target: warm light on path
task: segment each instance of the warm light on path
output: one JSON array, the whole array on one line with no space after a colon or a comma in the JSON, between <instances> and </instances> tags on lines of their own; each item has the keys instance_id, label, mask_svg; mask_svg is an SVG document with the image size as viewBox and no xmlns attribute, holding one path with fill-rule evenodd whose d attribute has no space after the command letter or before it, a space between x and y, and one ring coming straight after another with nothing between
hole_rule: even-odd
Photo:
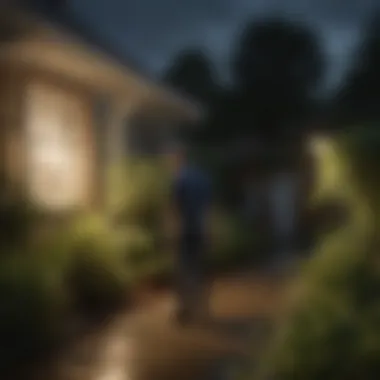
<instances>
[{"instance_id":1,"label":"warm light on path","mask_svg":"<svg viewBox=\"0 0 380 380\"><path fill-rule=\"evenodd\" d=\"M125 320L121 320L113 330L102 347L101 348L99 366L100 368L96 371L92 380L133 380L130 367L132 360L132 356L135 345L134 338L129 337L124 327Z\"/></svg>"}]
</instances>

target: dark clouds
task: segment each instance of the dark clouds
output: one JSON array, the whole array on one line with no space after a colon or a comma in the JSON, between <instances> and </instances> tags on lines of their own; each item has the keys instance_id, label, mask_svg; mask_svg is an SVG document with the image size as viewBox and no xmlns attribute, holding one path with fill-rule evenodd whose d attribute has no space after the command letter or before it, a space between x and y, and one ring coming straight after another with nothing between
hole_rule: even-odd
<instances>
[{"instance_id":1,"label":"dark clouds","mask_svg":"<svg viewBox=\"0 0 380 380\"><path fill-rule=\"evenodd\" d=\"M231 53L234 42L244 23L252 17L261 17L274 12L286 15L294 19L301 19L309 23L318 32L331 64L328 79L329 84L337 81L346 68L358 38L360 29L377 4L377 0L208 0L83 0L77 1L71 0L71 8L91 27L100 30L108 40L127 55L134 57L150 72L159 73L178 50L188 45L201 47L208 50L223 75L228 71L228 58Z\"/></svg>"}]
</instances>

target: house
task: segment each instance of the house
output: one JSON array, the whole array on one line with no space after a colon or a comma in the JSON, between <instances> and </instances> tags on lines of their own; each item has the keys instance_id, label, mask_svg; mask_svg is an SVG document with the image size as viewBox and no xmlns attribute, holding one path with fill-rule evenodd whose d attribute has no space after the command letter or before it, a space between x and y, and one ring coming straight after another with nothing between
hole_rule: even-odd
<instances>
[{"instance_id":1,"label":"house","mask_svg":"<svg viewBox=\"0 0 380 380\"><path fill-rule=\"evenodd\" d=\"M58 13L20 6L16 7L8 5L0 9L0 112L1 126L0 139L2 196L25 196L39 206L47 210L67 211L91 207L103 207L106 198L105 167L124 156L126 129L129 120L135 120L137 114L149 113L152 123L157 128L175 128L180 125L196 122L201 116L200 108L141 75L124 64L102 46L89 38L64 17L57 17Z\"/></svg>"}]
</instances>

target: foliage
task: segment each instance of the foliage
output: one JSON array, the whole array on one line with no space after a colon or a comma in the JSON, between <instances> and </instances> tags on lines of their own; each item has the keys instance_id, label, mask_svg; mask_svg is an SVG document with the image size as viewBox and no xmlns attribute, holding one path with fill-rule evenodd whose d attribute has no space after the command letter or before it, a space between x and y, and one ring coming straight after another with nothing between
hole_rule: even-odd
<instances>
[{"instance_id":1,"label":"foliage","mask_svg":"<svg viewBox=\"0 0 380 380\"><path fill-rule=\"evenodd\" d=\"M318 379L322 377L330 379L359 379L365 374L373 376L379 369L375 359L380 353L378 344L380 333L377 323L379 304L378 297L380 285L378 268L375 268L368 260L368 254L365 247L366 243L364 236L357 235L354 230L348 230L321 246L316 257L305 270L295 287L301 288L301 294L297 300L289 318L279 329L266 369L278 379Z\"/></svg>"},{"instance_id":2,"label":"foliage","mask_svg":"<svg viewBox=\"0 0 380 380\"><path fill-rule=\"evenodd\" d=\"M241 86L248 87L258 84L262 81L277 88L284 86L283 90L288 91L296 90L288 86L293 85L303 93L317 83L322 73L323 64L319 45L312 31L305 25L279 18L265 18L248 24L241 35L235 59L234 73L236 77L236 82ZM294 66L300 69L299 73L294 71ZM274 90L270 87L269 91Z\"/></svg>"},{"instance_id":3,"label":"foliage","mask_svg":"<svg viewBox=\"0 0 380 380\"><path fill-rule=\"evenodd\" d=\"M380 61L380 52L379 45L380 39L379 16L379 12L374 12L371 16L372 18L368 24L361 42L358 46L359 51L356 56L354 64L346 77L344 82L336 96L334 107L337 107L339 121L344 123L353 122L362 124L375 121L379 122L378 98L379 100L380 79L378 68Z\"/></svg>"},{"instance_id":4,"label":"foliage","mask_svg":"<svg viewBox=\"0 0 380 380\"><path fill-rule=\"evenodd\" d=\"M236 170L227 170L234 163L238 172L254 162L256 167L264 165L264 159L257 150L250 147L246 148L244 142L249 139L272 148L274 143L280 142L283 148L299 151L297 146L311 117L319 107L315 98L316 91L324 72L324 57L318 40L312 30L306 25L281 18L267 17L260 20L254 20L245 25L243 32L235 42L235 50L231 60L232 84L226 87L212 75L212 61L199 50L186 50L178 54L164 78L171 84L186 92L203 105L208 116L187 136L193 147L205 150L220 147L224 161L211 157L207 158L218 173L218 181L224 185L220 187L224 204L230 202L235 192L239 194L241 185L234 182L234 174ZM226 184L233 184L233 192Z\"/></svg>"},{"instance_id":5,"label":"foliage","mask_svg":"<svg viewBox=\"0 0 380 380\"><path fill-rule=\"evenodd\" d=\"M1 354L0 361L1 366L9 366L20 360L27 360L50 348L60 340L64 331L69 302L64 282L64 270L54 265L53 261L44 260L36 252L20 251L8 253L9 254L1 258L0 267L0 350ZM53 254L55 252L46 252L46 256Z\"/></svg>"},{"instance_id":6,"label":"foliage","mask_svg":"<svg viewBox=\"0 0 380 380\"><path fill-rule=\"evenodd\" d=\"M21 242L26 242L29 238L31 227L37 216L37 212L33 208L31 204L22 200L4 200L0 206L0 243L4 248L13 247Z\"/></svg>"},{"instance_id":7,"label":"foliage","mask_svg":"<svg viewBox=\"0 0 380 380\"><path fill-rule=\"evenodd\" d=\"M87 241L83 241L81 245L77 246L75 251L75 255L69 277L69 283L77 306L84 311L97 312L107 312L122 306L127 299L127 293L129 281L125 263L121 254L110 247L110 245L99 237Z\"/></svg>"},{"instance_id":8,"label":"foliage","mask_svg":"<svg viewBox=\"0 0 380 380\"><path fill-rule=\"evenodd\" d=\"M110 200L112 215L86 213L78 216L64 228L48 228L38 239L27 239L24 244L8 245L0 259L0 352L2 356L0 363L12 363L29 356L31 352L36 354L56 343L63 337L66 325L72 312L81 312L96 315L115 310L128 300L128 290L135 285L145 281L173 276L173 248L165 235L164 221L168 212L170 179L160 163L144 159L129 161L112 173L114 191ZM245 240L248 235L239 223L227 213L215 212L213 217L210 265L215 266L228 265L252 252L250 242ZM20 218L28 227L37 221L37 214L20 213ZM41 227L49 221L40 219Z\"/></svg>"},{"instance_id":9,"label":"foliage","mask_svg":"<svg viewBox=\"0 0 380 380\"><path fill-rule=\"evenodd\" d=\"M256 258L255 256L257 249L257 237L241 221L238 217L222 211L221 209L216 209L212 214L210 223L211 237L209 244L209 258L210 266L216 268L227 268L237 264L241 264L248 260L253 263Z\"/></svg>"},{"instance_id":10,"label":"foliage","mask_svg":"<svg viewBox=\"0 0 380 380\"><path fill-rule=\"evenodd\" d=\"M119 172L128 173L123 175L129 180L125 185L123 200L119 204L123 214L118 225L118 233L123 235L128 270L132 283L138 283L145 279L160 277L171 277L172 273L175 254L172 238L174 231L170 231L174 226L165 228L166 221L170 218L170 179L161 166L160 163L145 159L138 159L126 163L123 170L119 168ZM254 259L256 248L255 235L237 217L223 210L223 207L219 207L212 211L210 222L210 231L211 238L207 253L210 268L222 267L226 268L231 265L241 262L247 259Z\"/></svg>"},{"instance_id":11,"label":"foliage","mask_svg":"<svg viewBox=\"0 0 380 380\"><path fill-rule=\"evenodd\" d=\"M254 124L257 133L263 137L269 137L273 139L287 137L293 133L291 129L301 121L310 116L313 94L323 72L323 60L319 44L313 32L305 25L276 18L269 18L247 25L240 39L235 57L233 70L237 86L237 90L235 102L238 106L236 116L241 118L240 128L244 127L247 134Z\"/></svg>"},{"instance_id":12,"label":"foliage","mask_svg":"<svg viewBox=\"0 0 380 380\"><path fill-rule=\"evenodd\" d=\"M313 99L314 92L323 74L324 64L321 49L315 35L307 26L283 19L269 17L258 21L254 20L246 25L242 34L236 42L236 50L232 60L233 84L228 88L220 84L212 74L211 62L201 51L193 50L183 52L178 55L165 76L166 80L179 89L183 90L203 104L208 111L208 118L196 134L195 143L206 142L211 146L221 142L227 144L234 138L259 137L281 139L285 136L294 139L293 133L300 133L300 130L292 130L300 121L304 122L314 110L315 103Z\"/></svg>"},{"instance_id":13,"label":"foliage","mask_svg":"<svg viewBox=\"0 0 380 380\"><path fill-rule=\"evenodd\" d=\"M116 204L114 215L116 235L121 236L123 241L125 261L131 283L138 283L153 277L171 274L171 261L170 252L165 225L165 221L170 210L170 180L169 175L158 158L151 159L138 157L140 158L131 159L113 168L112 177L114 181L111 188L119 192L119 200Z\"/></svg>"},{"instance_id":14,"label":"foliage","mask_svg":"<svg viewBox=\"0 0 380 380\"><path fill-rule=\"evenodd\" d=\"M212 102L217 89L213 70L211 64L206 56L199 50L193 50L195 49L182 52L177 56L165 76L167 82L190 95L200 102Z\"/></svg>"},{"instance_id":15,"label":"foliage","mask_svg":"<svg viewBox=\"0 0 380 380\"><path fill-rule=\"evenodd\" d=\"M65 268L62 260L57 260L58 256L63 257L67 255L67 250L59 251L59 245L50 241L40 241L36 245L31 238L34 234L34 230L38 228L41 214L28 203L22 200L10 199L3 202L0 209L1 227L1 245L2 253L0 260L0 349L1 356L0 361L1 368L11 366L15 361L28 359L37 355L44 350L48 350L59 340L63 333L63 319L69 306L68 296L65 286Z\"/></svg>"},{"instance_id":16,"label":"foliage","mask_svg":"<svg viewBox=\"0 0 380 380\"><path fill-rule=\"evenodd\" d=\"M67 285L75 305L84 311L90 311L105 312L123 305L127 298L127 291L129 287L129 279L125 262L125 240L113 230L104 216L95 214L91 215L87 214L79 217L70 225L68 229L55 236L56 241L61 241L61 250L62 254L57 257L67 270Z\"/></svg>"},{"instance_id":17,"label":"foliage","mask_svg":"<svg viewBox=\"0 0 380 380\"><path fill-rule=\"evenodd\" d=\"M158 175L158 169L150 167L146 162L129 165L120 180L129 186L130 192L124 192L125 198L120 197L121 202L113 204L114 210L121 209L127 217L122 224L116 224L114 219L102 214L87 214L79 215L63 228L43 228L50 220L37 220L37 214L31 213L23 203L4 206L3 220L14 221L15 233L11 244L4 245L0 264L0 351L4 363L30 356L31 351L37 353L43 348L57 342L63 332L72 312L88 312L92 315L115 310L127 301L128 291L132 284L158 271L167 271L162 261L154 259L160 257L156 248L156 236L159 231L159 216L166 200L162 170ZM39 238L29 239L32 229L45 231Z\"/></svg>"},{"instance_id":18,"label":"foliage","mask_svg":"<svg viewBox=\"0 0 380 380\"><path fill-rule=\"evenodd\" d=\"M104 313L114 310L126 302L130 283L130 276L127 270L124 238L115 234L101 215L82 215L66 228L51 231L41 239L33 240L7 248L0 260L0 366L12 365L22 360L29 360L49 350L63 338L73 313L83 312Z\"/></svg>"},{"instance_id":19,"label":"foliage","mask_svg":"<svg viewBox=\"0 0 380 380\"><path fill-rule=\"evenodd\" d=\"M114 211L114 215L119 225L137 224L152 228L159 223L159 218L167 207L169 199L169 187L170 183L168 174L159 160L147 159L131 159L112 168L110 174L111 206Z\"/></svg>"},{"instance_id":20,"label":"foliage","mask_svg":"<svg viewBox=\"0 0 380 380\"><path fill-rule=\"evenodd\" d=\"M330 182L330 186L320 186L317 194L320 202L326 197L330 197L333 189L344 199L350 209L350 218L347 224L339 230L322 238L315 250L314 256L305 266L291 288L289 293L296 294L280 325L270 348L264 358L259 374L260 379L269 376L276 379L346 379L377 378L379 373L380 339L379 319L380 301L380 287L378 225L373 217L378 215L380 208L374 208L373 197L377 192L367 191L373 187L372 177L362 176L361 170L372 162L365 159L362 154L366 148L365 137L356 134L347 133L334 138L333 142L319 159L326 159L326 152L331 159L327 168L335 166L336 183ZM365 157L372 157L368 152ZM327 179L322 174L320 179Z\"/></svg>"}]
</instances>

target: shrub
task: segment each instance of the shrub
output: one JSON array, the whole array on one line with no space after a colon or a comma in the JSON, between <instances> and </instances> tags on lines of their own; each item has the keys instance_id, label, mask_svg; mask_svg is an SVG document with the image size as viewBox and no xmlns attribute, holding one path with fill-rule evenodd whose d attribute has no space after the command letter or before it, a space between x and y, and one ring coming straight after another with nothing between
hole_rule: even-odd
<instances>
[{"instance_id":1,"label":"shrub","mask_svg":"<svg viewBox=\"0 0 380 380\"><path fill-rule=\"evenodd\" d=\"M24 244L29 239L32 225L34 221L36 221L38 215L31 204L21 199L17 199L13 200L4 200L0 205L0 244L6 251L10 248Z\"/></svg>"},{"instance_id":2,"label":"shrub","mask_svg":"<svg viewBox=\"0 0 380 380\"><path fill-rule=\"evenodd\" d=\"M127 291L129 287L128 276L122 257L111 250L100 241L91 240L93 241L83 241L76 249L72 267L69 276L72 293L75 303L79 309L85 312L95 312L104 313L115 310L123 305L127 299Z\"/></svg>"},{"instance_id":3,"label":"shrub","mask_svg":"<svg viewBox=\"0 0 380 380\"><path fill-rule=\"evenodd\" d=\"M127 291L129 287L129 282L126 263L125 262L125 247L121 237L116 234L108 225L105 219L100 215L87 215L79 218L71 227L67 233L67 243L70 253L68 271L69 286L76 305L85 311L98 312L105 312L116 308L123 305L127 298Z\"/></svg>"},{"instance_id":4,"label":"shrub","mask_svg":"<svg viewBox=\"0 0 380 380\"><path fill-rule=\"evenodd\" d=\"M63 282L63 273L60 272L49 263L45 262L30 252L15 252L1 259L0 268L0 349L1 356L0 362L3 366L15 364L20 360L26 360L34 357L58 342L62 335L68 304L67 296Z\"/></svg>"},{"instance_id":5,"label":"shrub","mask_svg":"<svg viewBox=\"0 0 380 380\"><path fill-rule=\"evenodd\" d=\"M112 168L110 177L113 202L113 213L117 222L117 234L122 237L126 259L127 268L131 281L135 284L159 277L166 277L170 275L172 270L169 257L169 248L166 243L164 227L166 217L169 210L168 206L170 199L170 184L169 175L157 157L153 159L141 158L131 159L118 166Z\"/></svg>"},{"instance_id":6,"label":"shrub","mask_svg":"<svg viewBox=\"0 0 380 380\"><path fill-rule=\"evenodd\" d=\"M170 177L157 158L151 159L140 159L129 160L118 166L113 167L110 174L113 213L118 221L117 226L118 234L123 235L127 260L128 271L133 282L137 283L152 278L163 277L171 277L173 270L173 249L170 238L165 230L165 220L169 220L170 184ZM212 237L210 243L208 255L208 265L212 268L222 268L241 263L248 259L254 259L256 245L255 234L236 217L221 210L215 210L210 225Z\"/></svg>"},{"instance_id":7,"label":"shrub","mask_svg":"<svg viewBox=\"0 0 380 380\"><path fill-rule=\"evenodd\" d=\"M362 175L365 166L375 164L370 156L363 152L361 140L353 141L349 135L334 140L331 153L337 159L330 162L330 166L339 163L335 170L336 179L327 186L320 186L318 196L319 202L333 194L345 200L350 209L350 217L345 226L331 234L322 237L321 243L316 247L314 255L304 268L293 288L300 293L289 307L289 314L285 316L264 359L259 377L264 378L271 376L276 379L346 379L377 378L380 372L380 326L379 321L380 299L380 287L378 226L376 222L380 210L376 206L377 191L373 191L377 180ZM372 176L379 176L376 172L372 170Z\"/></svg>"},{"instance_id":8,"label":"shrub","mask_svg":"<svg viewBox=\"0 0 380 380\"><path fill-rule=\"evenodd\" d=\"M247 259L253 262L255 258L255 253L256 243L255 236L238 218L233 215L225 213L220 210L214 210L210 221L211 237L209 253L210 253L210 267L220 267L225 268L232 265L238 265L244 263Z\"/></svg>"},{"instance_id":9,"label":"shrub","mask_svg":"<svg viewBox=\"0 0 380 380\"><path fill-rule=\"evenodd\" d=\"M126 256L126 263L129 268L138 268L140 265L148 260L153 259L156 254L156 248L154 239L151 233L145 229L138 227L128 227L123 230L126 248L125 254Z\"/></svg>"},{"instance_id":10,"label":"shrub","mask_svg":"<svg viewBox=\"0 0 380 380\"><path fill-rule=\"evenodd\" d=\"M146 159L128 161L118 167L112 168L110 180L111 182L112 204L114 208L114 212L121 224L130 225L139 225L154 229L165 211L169 200L169 186L170 184L168 174L160 162Z\"/></svg>"},{"instance_id":11,"label":"shrub","mask_svg":"<svg viewBox=\"0 0 380 380\"><path fill-rule=\"evenodd\" d=\"M359 379L365 374L365 378L372 378L379 370L378 362L380 330L377 324L378 319L380 282L379 272L368 259L365 241L351 231L344 231L323 247L306 267L298 283L302 291L288 318L280 328L266 363L266 375L270 374L279 379L318 379L322 378L333 379Z\"/></svg>"},{"instance_id":12,"label":"shrub","mask_svg":"<svg viewBox=\"0 0 380 380\"><path fill-rule=\"evenodd\" d=\"M148 230L140 227L130 227L124 230L126 246L126 259L127 269L132 282L135 284L146 281L162 278L164 280L172 275L172 266L171 264L172 258L168 249L157 244L156 240L152 233Z\"/></svg>"}]
</instances>

